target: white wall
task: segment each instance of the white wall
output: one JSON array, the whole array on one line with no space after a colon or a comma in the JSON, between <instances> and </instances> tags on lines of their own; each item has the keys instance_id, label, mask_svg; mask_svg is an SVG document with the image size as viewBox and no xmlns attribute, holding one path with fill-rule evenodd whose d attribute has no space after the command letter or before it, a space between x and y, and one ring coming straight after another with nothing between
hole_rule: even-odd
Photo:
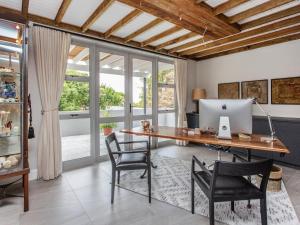
<instances>
[{"instance_id":1,"label":"white wall","mask_svg":"<svg viewBox=\"0 0 300 225\"><path fill-rule=\"evenodd\" d=\"M266 47L248 51L229 55L210 59L203 61L199 61L197 64L197 73L196 82L198 87L202 87L207 90L208 98L217 98L218 94L218 83L254 80L278 78L300 76L300 40L299 40L289 42ZM271 85L269 81L269 105L262 105L266 110L270 112L272 116L300 118L300 105L271 105ZM255 105L254 110L254 115L263 115Z\"/></svg>"},{"instance_id":2,"label":"white wall","mask_svg":"<svg viewBox=\"0 0 300 225\"><path fill-rule=\"evenodd\" d=\"M193 90L196 86L197 87L197 67L197 63L196 61L188 60L188 76L187 74L188 80L188 85L187 92L188 90L187 96L188 102L187 100L186 112L189 112L196 111L196 103L191 101L192 97L192 88Z\"/></svg>"}]
</instances>

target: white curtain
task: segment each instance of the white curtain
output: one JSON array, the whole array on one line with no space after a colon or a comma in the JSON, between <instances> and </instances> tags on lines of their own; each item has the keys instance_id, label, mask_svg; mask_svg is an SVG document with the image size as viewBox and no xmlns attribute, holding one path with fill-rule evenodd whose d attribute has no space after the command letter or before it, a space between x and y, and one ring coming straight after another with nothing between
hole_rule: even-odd
<instances>
[{"instance_id":1,"label":"white curtain","mask_svg":"<svg viewBox=\"0 0 300 225\"><path fill-rule=\"evenodd\" d=\"M62 170L61 145L61 141L58 110L59 103L62 91L67 64L68 56L71 40L70 34L50 29L36 26L32 28L32 33L33 49L35 60L38 83L42 107L42 120L37 142L38 150L37 154L38 162L38 177L47 180L53 179L57 177L61 174Z\"/></svg>"},{"instance_id":2,"label":"white curtain","mask_svg":"<svg viewBox=\"0 0 300 225\"><path fill-rule=\"evenodd\" d=\"M177 97L178 109L177 127L181 127L182 128L187 126L186 119L186 115L187 95L187 62L186 60L176 59L175 64L175 80ZM175 142L179 145L186 145L187 143L188 142L182 141L177 141Z\"/></svg>"}]
</instances>

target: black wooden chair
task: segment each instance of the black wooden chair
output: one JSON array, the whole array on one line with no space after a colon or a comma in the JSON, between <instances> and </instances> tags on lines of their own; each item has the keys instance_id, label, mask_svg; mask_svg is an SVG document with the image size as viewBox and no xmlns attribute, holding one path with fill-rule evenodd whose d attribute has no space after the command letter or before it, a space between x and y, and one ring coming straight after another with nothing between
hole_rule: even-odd
<instances>
[{"instance_id":1,"label":"black wooden chair","mask_svg":"<svg viewBox=\"0 0 300 225\"><path fill-rule=\"evenodd\" d=\"M111 194L111 202L113 205L114 199L114 191L115 187L116 171L117 173L117 183L120 184L120 170L140 170L144 169L148 174L148 183L149 199L149 203L151 203L151 170L150 151L150 147L148 141L138 141L118 142L115 133L112 133L106 137L105 140L107 148L112 165L112 171ZM140 150L122 151L119 144L126 144L131 145L138 143L146 143L146 150Z\"/></svg>"},{"instance_id":2,"label":"black wooden chair","mask_svg":"<svg viewBox=\"0 0 300 225\"><path fill-rule=\"evenodd\" d=\"M194 155L192 161L191 184L191 210L194 215L194 183L197 183L209 200L209 209L210 225L214 225L214 202L220 202L231 201L231 210L234 211L234 201L256 199L260 199L260 203L261 221L263 225L267 225L266 190L269 177L273 162L272 160L266 160L255 162L244 162L240 163L232 162L216 161L213 170L209 170L205 167L205 163L201 163ZM257 187L244 177L254 175L262 175L262 180L259 188ZM199 165L202 171L195 171L195 164Z\"/></svg>"}]
</instances>

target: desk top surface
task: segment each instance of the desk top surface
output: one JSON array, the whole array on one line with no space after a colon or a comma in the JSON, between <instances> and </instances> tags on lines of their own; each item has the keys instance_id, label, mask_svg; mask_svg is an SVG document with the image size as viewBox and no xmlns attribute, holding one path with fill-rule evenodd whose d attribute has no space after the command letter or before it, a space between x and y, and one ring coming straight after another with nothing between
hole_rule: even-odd
<instances>
[{"instance_id":1,"label":"desk top surface","mask_svg":"<svg viewBox=\"0 0 300 225\"><path fill-rule=\"evenodd\" d=\"M187 130L186 128L164 127L160 126L157 130L152 132L150 131L144 131L142 127L131 129L124 129L119 132L130 134L145 136L164 138L171 139L179 140L188 141L205 144L217 145L229 147L235 147L244 149L248 149L265 151L283 153L289 153L289 151L285 145L281 141L277 139L272 142L263 141L260 139L267 136L262 135L252 134L250 139L241 139L237 136L233 136L231 140L218 139L215 135L206 134L196 135L189 135L183 132Z\"/></svg>"}]
</instances>

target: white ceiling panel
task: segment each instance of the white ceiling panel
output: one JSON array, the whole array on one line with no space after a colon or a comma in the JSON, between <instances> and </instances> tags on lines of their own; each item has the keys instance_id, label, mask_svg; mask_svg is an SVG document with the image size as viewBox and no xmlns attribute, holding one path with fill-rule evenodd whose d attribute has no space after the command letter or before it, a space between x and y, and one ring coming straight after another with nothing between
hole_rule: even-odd
<instances>
[{"instance_id":1,"label":"white ceiling panel","mask_svg":"<svg viewBox=\"0 0 300 225\"><path fill-rule=\"evenodd\" d=\"M123 38L136 31L144 26L155 19L157 17L155 17L151 15L146 13L143 13L140 15L132 21L124 26L119 30L116 33L115 31L115 35Z\"/></svg>"},{"instance_id":2,"label":"white ceiling panel","mask_svg":"<svg viewBox=\"0 0 300 225\"><path fill-rule=\"evenodd\" d=\"M132 11L134 10L134 8L119 2L114 2L103 14L91 27L92 30L100 31L101 32L105 32L109 29L115 24L127 15Z\"/></svg>"},{"instance_id":3,"label":"white ceiling panel","mask_svg":"<svg viewBox=\"0 0 300 225\"><path fill-rule=\"evenodd\" d=\"M300 1L293 1L293 2L283 5L267 11L251 17L244 20L240 21L241 24L244 23L257 19L262 17L267 16L280 11L293 7L297 5L300 5Z\"/></svg>"},{"instance_id":4,"label":"white ceiling panel","mask_svg":"<svg viewBox=\"0 0 300 225\"><path fill-rule=\"evenodd\" d=\"M227 2L227 0L208 0L204 2L206 3L212 7L215 7L223 3Z\"/></svg>"},{"instance_id":5,"label":"white ceiling panel","mask_svg":"<svg viewBox=\"0 0 300 225\"><path fill-rule=\"evenodd\" d=\"M269 1L270 0L252 0L248 2L247 2L236 7L224 13L227 16L232 16L239 13L254 7L258 5L262 4Z\"/></svg>"},{"instance_id":6,"label":"white ceiling panel","mask_svg":"<svg viewBox=\"0 0 300 225\"><path fill-rule=\"evenodd\" d=\"M62 22L72 24L78 26L82 26L84 23L89 17L96 9L102 2L104 0L73 0L70 5L64 16L62 20Z\"/></svg>"},{"instance_id":7,"label":"white ceiling panel","mask_svg":"<svg viewBox=\"0 0 300 225\"><path fill-rule=\"evenodd\" d=\"M163 43L173 39L177 38L190 32L190 31L183 29L173 34L167 36L152 43L151 44L152 46L156 46Z\"/></svg>"},{"instance_id":8,"label":"white ceiling panel","mask_svg":"<svg viewBox=\"0 0 300 225\"><path fill-rule=\"evenodd\" d=\"M0 6L13 9L18 10L20 11L22 8L22 0L0 0Z\"/></svg>"},{"instance_id":9,"label":"white ceiling panel","mask_svg":"<svg viewBox=\"0 0 300 225\"><path fill-rule=\"evenodd\" d=\"M175 26L172 24L168 22L165 21L152 28L145 32L134 38L135 41L141 42L146 40L151 37L163 32L168 29Z\"/></svg>"},{"instance_id":10,"label":"white ceiling panel","mask_svg":"<svg viewBox=\"0 0 300 225\"><path fill-rule=\"evenodd\" d=\"M55 18L58 11L62 2L62 0L30 0L29 7L29 13L32 14L42 16L47 18L54 19Z\"/></svg>"},{"instance_id":11,"label":"white ceiling panel","mask_svg":"<svg viewBox=\"0 0 300 225\"><path fill-rule=\"evenodd\" d=\"M165 47L165 49L169 49L182 45L196 40L201 38L202 37L201 35L197 35L197 36L190 38L178 43Z\"/></svg>"}]
</instances>

